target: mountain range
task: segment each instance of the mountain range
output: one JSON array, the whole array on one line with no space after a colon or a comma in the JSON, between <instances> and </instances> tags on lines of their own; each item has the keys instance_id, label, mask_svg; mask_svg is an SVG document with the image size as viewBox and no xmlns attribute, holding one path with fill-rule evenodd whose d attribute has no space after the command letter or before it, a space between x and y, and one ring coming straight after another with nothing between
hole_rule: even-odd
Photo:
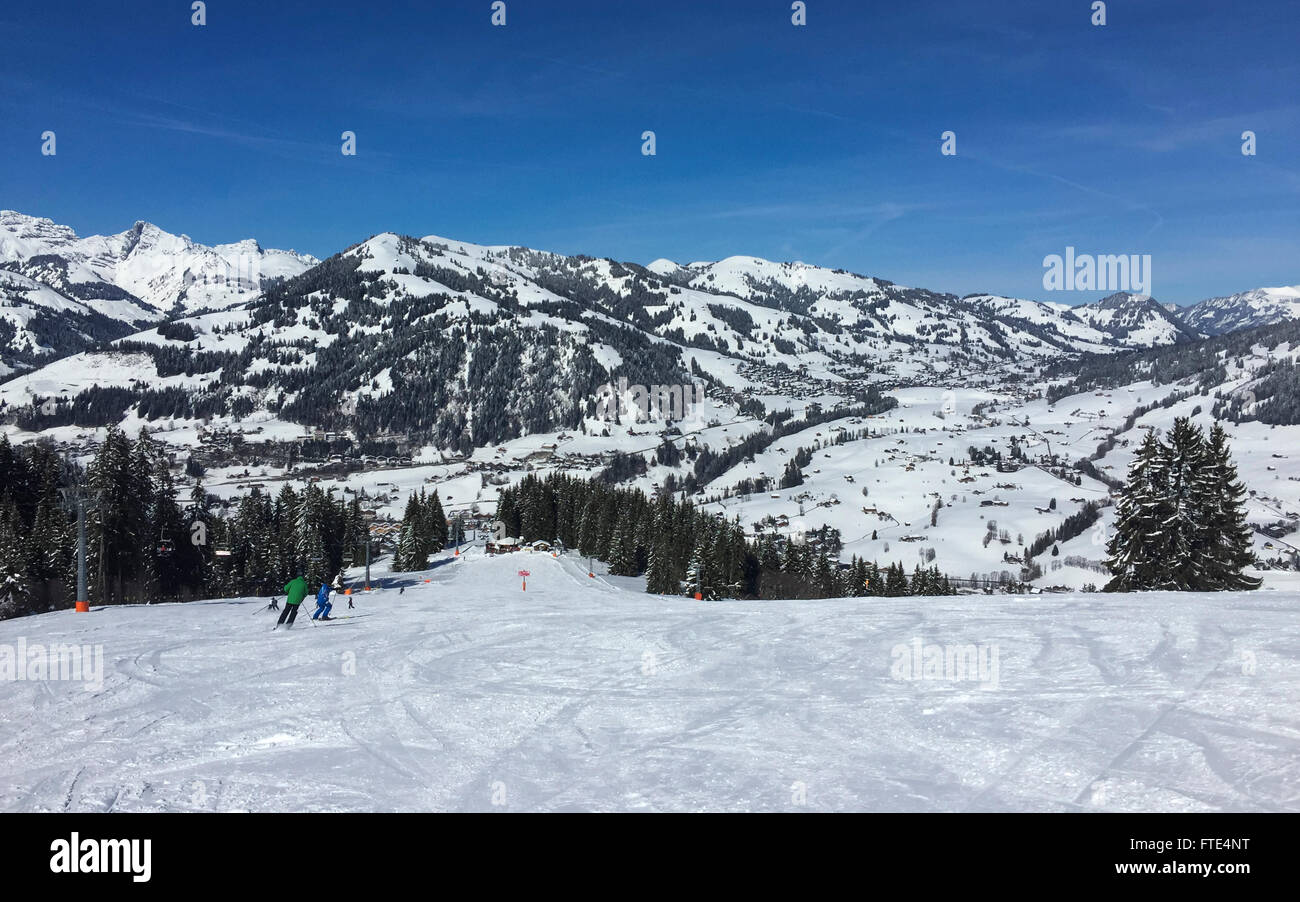
<instances>
[{"instance_id":1,"label":"mountain range","mask_svg":"<svg viewBox=\"0 0 1300 902\"><path fill-rule=\"evenodd\" d=\"M248 300L274 279L297 275L320 261L306 254L263 248L253 239L209 247L141 221L116 235L80 237L70 228L48 220L6 210L0 212L0 376L69 353L91 347L103 340L125 336L148 323L210 309L222 309Z\"/></svg>"},{"instance_id":2,"label":"mountain range","mask_svg":"<svg viewBox=\"0 0 1300 902\"><path fill-rule=\"evenodd\" d=\"M641 386L703 383L713 400L734 410L782 405L792 398L861 401L871 386L1003 384L1030 377L1035 366L1070 358L1192 342L1208 334L1295 317L1300 310L1300 289L1260 289L1172 311L1149 296L1121 293L1078 306L985 294L954 296L836 269L738 256L712 262L638 264L510 246L483 246L446 238L378 234L323 261L296 252L264 249L253 240L208 248L141 222L119 235L84 238L48 220L0 212L0 363L11 380L0 388L0 402L10 413L38 398L59 398L51 424L105 425L127 418L259 417L276 422L369 434L395 433L464 451L527 434L578 427L592 416L599 387L622 378Z\"/></svg>"}]
</instances>

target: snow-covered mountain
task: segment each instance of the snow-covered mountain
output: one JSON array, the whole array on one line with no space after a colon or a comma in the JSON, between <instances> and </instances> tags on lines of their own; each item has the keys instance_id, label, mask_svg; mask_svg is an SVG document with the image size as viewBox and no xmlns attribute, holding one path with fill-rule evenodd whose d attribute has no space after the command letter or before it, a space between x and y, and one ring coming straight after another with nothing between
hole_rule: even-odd
<instances>
[{"instance_id":1,"label":"snow-covered mountain","mask_svg":"<svg viewBox=\"0 0 1300 902\"><path fill-rule=\"evenodd\" d=\"M64 356L131 333L141 324L151 318L151 313L119 289L105 283L77 285L79 292L64 293L24 273L0 269L0 379L18 370L30 369L46 359ZM114 298L113 291L123 296Z\"/></svg>"},{"instance_id":2,"label":"snow-covered mountain","mask_svg":"<svg viewBox=\"0 0 1300 902\"><path fill-rule=\"evenodd\" d=\"M778 263L748 256L685 264L659 259L648 266L506 246L486 246L444 238L379 234L236 303L153 326L142 299L106 299L136 255L167 257L166 250L199 247L144 225L112 238L81 239L48 221L8 214L9 234L28 237L6 239L12 269L61 287L65 306L77 292L96 296L82 303L95 311L112 304L149 326L103 347L58 360L0 386L0 417L37 431L133 421L255 421L271 435L302 436L304 428L362 436L387 435L464 454L532 435L577 430L617 437L637 434L636 424L598 419L600 387L623 379L635 386L695 386L705 397L700 422L727 423L809 405L876 405L881 391L903 386L1000 390L1062 360L1192 342L1197 334L1150 297L1120 293L1083 307L984 294L961 297L798 262ZM277 274L304 265L308 258L261 250L251 243L204 250L220 261L229 248L243 247L280 267ZM48 327L10 338L31 359ZM35 402L60 398L55 416L31 414ZM181 303L197 303L194 283L180 295Z\"/></svg>"},{"instance_id":3,"label":"snow-covered mountain","mask_svg":"<svg viewBox=\"0 0 1300 902\"><path fill-rule=\"evenodd\" d=\"M1300 285L1259 288L1224 297L1211 298L1185 308L1179 312L1180 318L1192 328L1206 335L1215 335L1300 318Z\"/></svg>"},{"instance_id":4,"label":"snow-covered mountain","mask_svg":"<svg viewBox=\"0 0 1300 902\"><path fill-rule=\"evenodd\" d=\"M1185 340L1175 322L1166 322L1163 328L1151 326L1145 299L1135 299L1129 306L1112 297L1096 305L1079 307L992 295L970 295L964 298L896 284L886 280L796 263L776 263L752 257L732 257L713 263L695 263L683 267L661 259L650 265L668 280L681 280L697 289L740 297L756 303L803 312L872 334L887 335L912 345L918 341L936 346L1001 348L1008 355L1050 356L1062 352L1104 352L1118 348L1146 347Z\"/></svg>"},{"instance_id":5,"label":"snow-covered mountain","mask_svg":"<svg viewBox=\"0 0 1300 902\"><path fill-rule=\"evenodd\" d=\"M652 492L672 484L729 521L792 535L829 526L843 539L842 559L925 561L972 582L1013 580L1033 555L1043 567L1035 585L1080 588L1103 581L1097 524L1110 528L1110 490L1123 477L1143 428L1168 429L1174 415L1233 423L1234 454L1249 489L1258 556L1273 567L1292 566L1292 528L1300 521L1300 459L1288 456L1300 429L1300 399L1293 348L1300 347L1300 320L1217 337L1142 347L1164 334L1149 299L1113 298L1091 310L990 295L952 297L853 274L744 258L679 265L660 260L649 266L384 232L237 306L164 323L0 382L0 426L15 444L45 437L84 462L111 425L148 430L182 462L190 456L210 493L235 506L252 491L308 484L361 499L379 517L400 517L409 493L436 484L448 511L490 515L499 489L538 469L597 476ZM691 386L688 409L601 416L604 385Z\"/></svg>"},{"instance_id":6,"label":"snow-covered mountain","mask_svg":"<svg viewBox=\"0 0 1300 902\"><path fill-rule=\"evenodd\" d=\"M294 276L319 262L316 258L290 250L264 249L253 239L209 247L165 231L150 223L138 222L118 235L79 237L70 227L12 211L0 211L0 263L23 272L63 292L80 297L89 292L74 286L108 284L128 293L160 316L175 310L221 309L249 299L269 280Z\"/></svg>"},{"instance_id":7,"label":"snow-covered mountain","mask_svg":"<svg viewBox=\"0 0 1300 902\"><path fill-rule=\"evenodd\" d=\"M0 210L0 270L5 273L0 305L0 376L29 367L37 361L85 349L106 338L119 338L165 316L226 308L247 300L273 279L295 276L318 262L315 258L291 251L263 249L253 240L208 247L166 232L149 223L139 222L124 232L110 236L78 237L72 229L46 219Z\"/></svg>"},{"instance_id":8,"label":"snow-covered mountain","mask_svg":"<svg viewBox=\"0 0 1300 902\"><path fill-rule=\"evenodd\" d=\"M56 362L0 393L3 403L58 392L74 400L94 371L94 389L124 388L112 401L121 412L230 415L257 413L287 422L335 430L401 433L465 451L528 434L577 427L594 412L596 388L621 378L643 386L700 383L733 414L745 407L783 409L793 400L862 401L873 385L995 383L1001 373L1021 371L1027 363L1183 340L1170 320L1152 329L1150 299L1123 303L1114 298L1096 314L1061 305L983 295L960 298L837 270L744 257L683 266L660 260L648 266L506 246L488 247L434 236L418 239L384 232L235 307L188 317L168 327L131 335L112 350ZM163 391L184 403L154 403ZM164 242L145 227L140 241ZM96 417L108 416L100 398Z\"/></svg>"},{"instance_id":9,"label":"snow-covered mountain","mask_svg":"<svg viewBox=\"0 0 1300 902\"><path fill-rule=\"evenodd\" d=\"M1116 342L1129 347L1151 347L1191 341L1201 337L1199 333L1164 305L1147 295L1118 292L1093 303L1070 308L1074 314L1107 334Z\"/></svg>"}]
</instances>

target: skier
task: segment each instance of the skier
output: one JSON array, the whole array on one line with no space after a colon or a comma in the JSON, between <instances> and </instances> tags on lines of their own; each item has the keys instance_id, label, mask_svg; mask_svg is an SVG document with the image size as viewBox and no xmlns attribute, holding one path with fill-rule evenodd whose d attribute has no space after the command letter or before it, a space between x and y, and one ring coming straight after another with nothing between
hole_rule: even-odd
<instances>
[{"instance_id":1,"label":"skier","mask_svg":"<svg viewBox=\"0 0 1300 902\"><path fill-rule=\"evenodd\" d=\"M343 575L341 570L336 576L333 583L333 591L336 593L341 592L345 592L346 587L343 581ZM347 593L348 605L349 610L355 609L351 595Z\"/></svg>"},{"instance_id":2,"label":"skier","mask_svg":"<svg viewBox=\"0 0 1300 902\"><path fill-rule=\"evenodd\" d=\"M300 573L283 588L286 595L286 604L274 629L287 622L286 628L290 628L296 618L298 611L298 607L307 593L308 589L305 577Z\"/></svg>"},{"instance_id":3,"label":"skier","mask_svg":"<svg viewBox=\"0 0 1300 902\"><path fill-rule=\"evenodd\" d=\"M332 619L329 614L333 604L328 600L331 590L331 586L327 583L323 582L319 591L316 597L317 607L312 616L312 620L328 620Z\"/></svg>"}]
</instances>

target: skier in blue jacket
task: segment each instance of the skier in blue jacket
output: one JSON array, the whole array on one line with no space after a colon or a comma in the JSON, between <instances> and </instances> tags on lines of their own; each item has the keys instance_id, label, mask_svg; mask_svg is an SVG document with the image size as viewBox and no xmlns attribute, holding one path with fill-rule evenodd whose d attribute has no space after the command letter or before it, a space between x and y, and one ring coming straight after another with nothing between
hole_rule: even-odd
<instances>
[{"instance_id":1,"label":"skier in blue jacket","mask_svg":"<svg viewBox=\"0 0 1300 902\"><path fill-rule=\"evenodd\" d=\"M332 619L329 615L332 608L332 603L328 600L331 590L329 583L323 582L319 591L316 597L317 607L312 616L312 620L328 620Z\"/></svg>"}]
</instances>

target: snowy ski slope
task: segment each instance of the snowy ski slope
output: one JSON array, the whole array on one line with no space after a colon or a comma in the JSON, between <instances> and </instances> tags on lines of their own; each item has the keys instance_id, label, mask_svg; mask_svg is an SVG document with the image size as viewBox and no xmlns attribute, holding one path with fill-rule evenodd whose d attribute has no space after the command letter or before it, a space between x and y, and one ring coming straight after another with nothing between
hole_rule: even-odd
<instances>
[{"instance_id":1,"label":"snowy ski slope","mask_svg":"<svg viewBox=\"0 0 1300 902\"><path fill-rule=\"evenodd\" d=\"M54 613L0 623L0 649L33 642L102 644L103 685L53 681L6 683L0 695L0 811L74 811L1031 810L1300 810L1300 592L1268 590L1242 595L1065 595L710 603L641 594L632 580L589 579L582 561L534 553L488 558L476 550L422 574L376 574L385 588L359 599L356 618L274 633L262 598ZM977 646L985 667L961 680L915 678L909 655L920 646ZM526 593L516 573L530 570Z\"/></svg>"}]
</instances>

